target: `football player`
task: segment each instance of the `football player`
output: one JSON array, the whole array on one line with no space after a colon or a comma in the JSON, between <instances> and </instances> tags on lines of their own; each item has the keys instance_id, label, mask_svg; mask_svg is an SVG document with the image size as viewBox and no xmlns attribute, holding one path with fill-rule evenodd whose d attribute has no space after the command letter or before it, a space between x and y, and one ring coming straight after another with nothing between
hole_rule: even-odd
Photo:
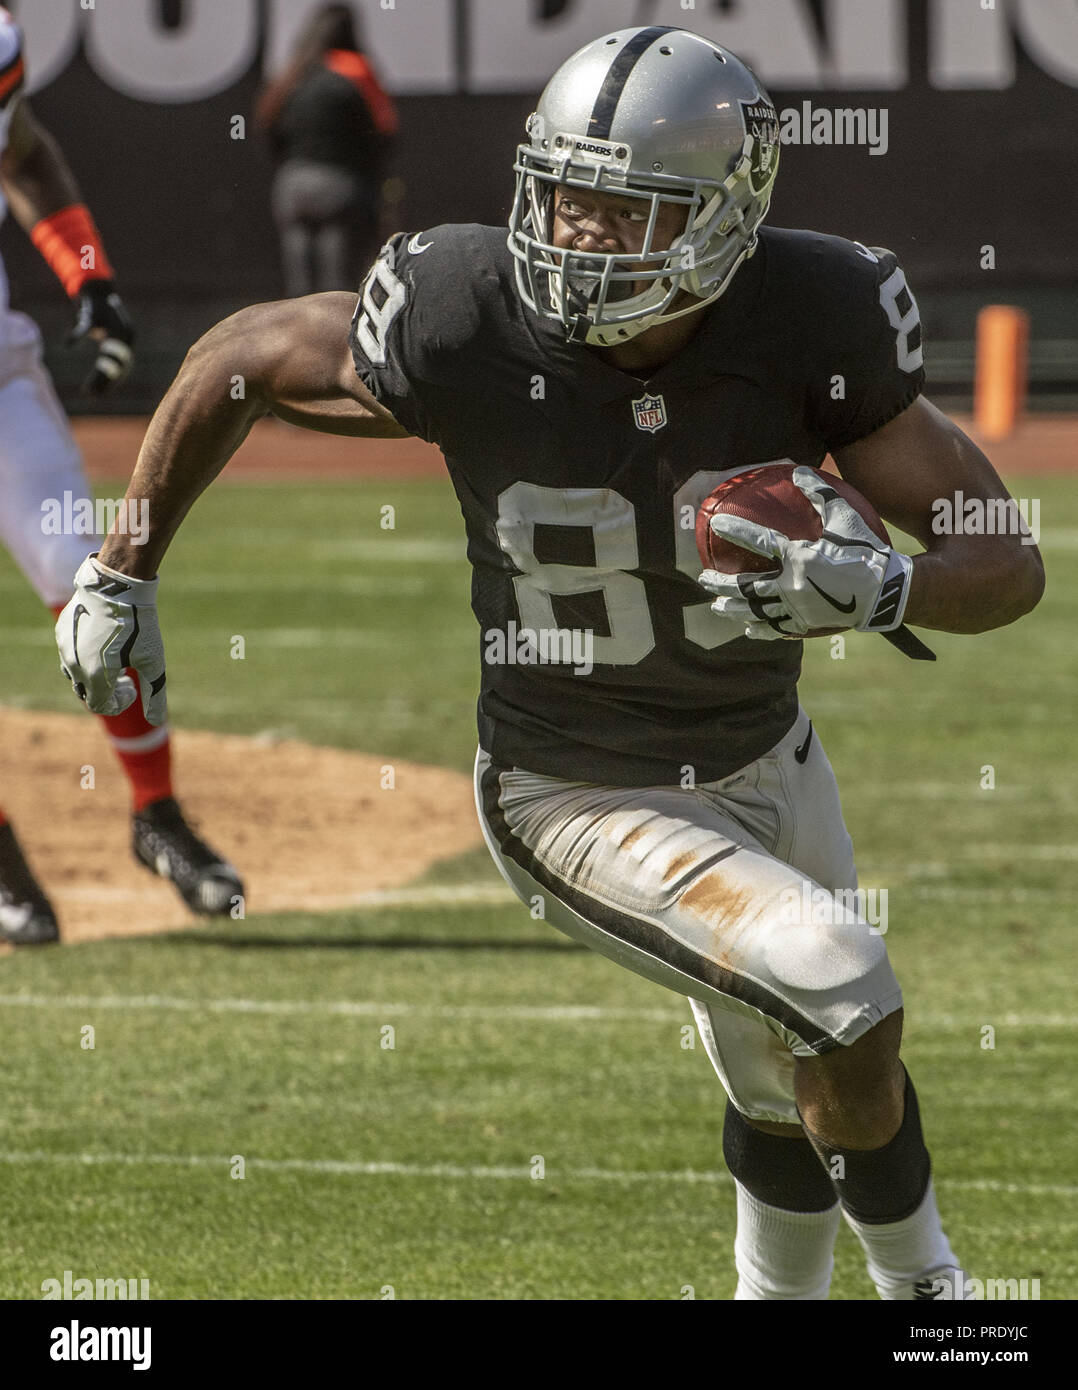
<instances>
[{"instance_id":1,"label":"football player","mask_svg":"<svg viewBox=\"0 0 1078 1390\"><path fill-rule=\"evenodd\" d=\"M149 499L153 536L140 550L116 534L80 570L76 595L56 624L62 664L91 709L114 709L121 645L142 676L144 697L164 680L164 657L154 613L158 565L180 520L262 414L355 438L418 436L441 446L465 517L482 663L476 796L482 829L500 871L525 902L541 898L550 923L631 970L689 997L701 1037L728 1096L723 1151L737 1185L737 1299L825 1299L840 1213L856 1232L882 1299L944 1298L962 1273L939 1221L914 1087L899 1058L903 1000L880 935L832 895L855 885L854 859L829 761L796 695L803 634L829 627L895 632L901 623L971 634L1009 623L1034 607L1043 586L1039 557L1016 537L934 535L930 503L940 495L1007 497L989 462L959 430L925 400L918 310L894 255L828 235L762 228L779 160L776 111L757 77L731 53L688 31L650 25L603 36L566 61L548 84L518 152L510 230L452 224L389 240L354 305L341 293L251 308L224 321L196 344L150 425L128 496ZM774 577L701 575L691 527L694 510L722 479L761 463L819 466L830 452L851 483L926 549L914 558L862 544L855 517L807 472L797 476L828 520L828 539L789 548ZM791 912L806 886L833 911ZM736 538L771 554L781 544L743 527ZM247 400L232 401L227 385L237 371L247 380ZM161 694L147 699L151 721L165 715Z\"/></svg>"},{"instance_id":2,"label":"football player","mask_svg":"<svg viewBox=\"0 0 1078 1390\"><path fill-rule=\"evenodd\" d=\"M92 338L97 344L85 390L100 396L126 377L132 358L133 327L119 295L100 235L59 146L36 118L23 94L26 73L21 32L8 12L0 6L0 222L8 206L74 302L77 316L69 341ZM41 359L41 337L32 319L8 308L7 280L0 260L0 538L44 603L57 614L71 593L73 572L101 540L83 532L53 533L45 527L44 505L93 510L81 457ZM139 704L104 719L105 733L128 778L132 799L132 844L137 861L172 882L191 910L205 914L227 913L244 890L235 869L194 835L173 795L169 728L149 725ZM0 807L0 939L23 946L57 941L60 931L53 907L31 870L13 828ZM132 670L123 679L133 691L137 678Z\"/></svg>"}]
</instances>

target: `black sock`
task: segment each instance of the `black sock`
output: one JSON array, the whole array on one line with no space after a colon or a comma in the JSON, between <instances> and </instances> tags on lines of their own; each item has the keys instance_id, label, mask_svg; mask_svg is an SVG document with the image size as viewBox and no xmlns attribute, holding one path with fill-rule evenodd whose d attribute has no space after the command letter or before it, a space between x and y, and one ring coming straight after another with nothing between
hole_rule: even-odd
<instances>
[{"instance_id":1,"label":"black sock","mask_svg":"<svg viewBox=\"0 0 1078 1390\"><path fill-rule=\"evenodd\" d=\"M828 1210L835 1205L836 1196L834 1188L812 1145L803 1137L787 1138L763 1132L753 1127L728 1100L723 1131L723 1154L731 1174L758 1201L774 1207L796 1212L820 1212Z\"/></svg>"},{"instance_id":2,"label":"black sock","mask_svg":"<svg viewBox=\"0 0 1078 1390\"><path fill-rule=\"evenodd\" d=\"M923 1137L916 1094L907 1072L903 1120L896 1134L881 1148L866 1150L834 1148L805 1128L828 1174L843 1173L832 1177L834 1187L845 1210L857 1220L866 1224L891 1224L905 1219L918 1209L927 1191L930 1174L930 1159Z\"/></svg>"}]
</instances>

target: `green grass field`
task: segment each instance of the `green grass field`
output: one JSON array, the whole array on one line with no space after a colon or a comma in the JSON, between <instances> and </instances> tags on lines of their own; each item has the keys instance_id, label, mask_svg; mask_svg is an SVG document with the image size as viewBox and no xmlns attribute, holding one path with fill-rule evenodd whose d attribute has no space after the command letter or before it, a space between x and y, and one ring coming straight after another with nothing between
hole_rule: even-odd
<instances>
[{"instance_id":1,"label":"green grass field","mask_svg":"<svg viewBox=\"0 0 1078 1390\"><path fill-rule=\"evenodd\" d=\"M0 961L0 1024L5 1070L0 1167L4 1196L0 1297L35 1298L50 1277L147 1277L154 1298L461 1298L726 1299L733 1295L733 1190L719 1156L723 1097L701 1047L685 1048L686 1004L571 944L516 905L464 902L327 915L257 916L163 936L17 953ZM906 1061L917 1083L947 1230L971 1274L1040 1280L1042 1299L1078 1297L1073 895L1076 648L1069 600L1078 579L1078 505L1069 478L1023 479L1014 491L1041 498L1049 591L1036 613L1015 627L974 639L933 635L938 664L909 663L880 639L851 637L843 661L811 643L801 692L836 769L864 883L890 890L888 945L907 996ZM459 513L447 483L366 483L215 487L197 504L165 564L161 604L175 723L236 733L272 730L311 741L468 769L473 758L477 649ZM69 712L75 705L58 674L48 621L6 556L0 554L1 702ZM853 1236L840 1233L833 1299L873 1297ZM484 851L435 870L430 884L497 884ZM229 659L232 635L246 637L246 660ZM384 504L396 507L396 530L379 529ZM95 1049L79 1047L83 1026L95 1027ZM981 789L984 766L994 768L995 789Z\"/></svg>"}]
</instances>

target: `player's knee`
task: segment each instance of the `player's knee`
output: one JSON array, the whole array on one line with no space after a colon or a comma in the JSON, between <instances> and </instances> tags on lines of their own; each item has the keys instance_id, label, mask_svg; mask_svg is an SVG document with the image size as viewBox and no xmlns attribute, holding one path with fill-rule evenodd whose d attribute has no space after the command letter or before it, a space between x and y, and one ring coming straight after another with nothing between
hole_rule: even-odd
<instances>
[{"instance_id":1,"label":"player's knee","mask_svg":"<svg viewBox=\"0 0 1078 1390\"><path fill-rule=\"evenodd\" d=\"M889 1102L890 1083L895 1082L901 1071L898 1061L902 1030L903 1010L899 1008L882 1019L852 1042L840 1045L818 1056L794 1058L799 1086L809 1085L816 1090L828 1090L837 1094L856 1092L869 1104L875 1096L886 1106Z\"/></svg>"},{"instance_id":2,"label":"player's knee","mask_svg":"<svg viewBox=\"0 0 1078 1390\"><path fill-rule=\"evenodd\" d=\"M904 1012L900 1007L876 1023L843 1051L846 1057L856 1063L889 1064L897 1061L901 1042Z\"/></svg>"}]
</instances>

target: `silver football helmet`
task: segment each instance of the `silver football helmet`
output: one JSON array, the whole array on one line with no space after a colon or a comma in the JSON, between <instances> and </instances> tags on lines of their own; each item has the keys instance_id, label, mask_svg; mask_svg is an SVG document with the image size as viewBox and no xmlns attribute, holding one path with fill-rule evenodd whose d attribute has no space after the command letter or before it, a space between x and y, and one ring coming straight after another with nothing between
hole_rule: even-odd
<instances>
[{"instance_id":1,"label":"silver football helmet","mask_svg":"<svg viewBox=\"0 0 1078 1390\"><path fill-rule=\"evenodd\" d=\"M610 347L713 302L723 293L740 263L755 250L757 228L767 212L779 158L778 117L771 99L750 69L729 51L685 29L649 26L621 30L593 41L567 60L552 77L527 125L528 141L518 147L508 247L516 259L516 284L527 306L544 318L562 323L570 341ZM640 198L648 218L642 250L636 255L580 251L553 245L555 194L559 185ZM685 208L685 230L668 246L653 250L656 222L664 203ZM693 297L677 304L681 290Z\"/></svg>"}]
</instances>

